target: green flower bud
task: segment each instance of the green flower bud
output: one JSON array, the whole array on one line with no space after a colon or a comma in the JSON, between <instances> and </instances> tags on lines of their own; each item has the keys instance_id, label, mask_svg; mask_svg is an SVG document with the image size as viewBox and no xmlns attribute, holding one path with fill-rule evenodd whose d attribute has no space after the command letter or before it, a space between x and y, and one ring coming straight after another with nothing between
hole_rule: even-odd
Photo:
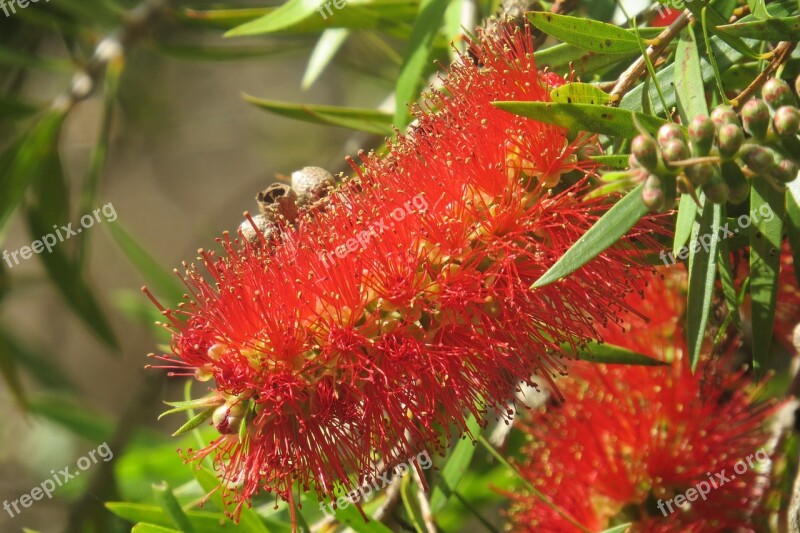
<instances>
[{"instance_id":1,"label":"green flower bud","mask_svg":"<svg viewBox=\"0 0 800 533\"><path fill-rule=\"evenodd\" d=\"M742 118L745 131L758 140L763 140L766 136L770 121L770 115L769 108L763 100L757 99L752 99L745 103L742 108Z\"/></svg>"},{"instance_id":2,"label":"green flower bud","mask_svg":"<svg viewBox=\"0 0 800 533\"><path fill-rule=\"evenodd\" d=\"M721 168L723 177L728 186L729 192L729 196L728 201L735 205L741 204L748 198L750 190L750 184L739 167L735 162L729 161L723 163Z\"/></svg>"},{"instance_id":3,"label":"green flower bud","mask_svg":"<svg viewBox=\"0 0 800 533\"><path fill-rule=\"evenodd\" d=\"M780 182L785 183L790 183L796 179L799 171L798 164L793 160L789 158L783 158L773 167L771 175Z\"/></svg>"},{"instance_id":4,"label":"green flower bud","mask_svg":"<svg viewBox=\"0 0 800 533\"><path fill-rule=\"evenodd\" d=\"M788 83L782 79L776 78L771 78L766 82L762 88L762 97L772 109L777 109L783 106L792 106L796 105L796 100Z\"/></svg>"},{"instance_id":5,"label":"green flower bud","mask_svg":"<svg viewBox=\"0 0 800 533\"><path fill-rule=\"evenodd\" d=\"M781 137L787 137L794 136L800 129L800 111L796 108L792 106L783 106L778 108L773 118L773 128L776 134Z\"/></svg>"},{"instance_id":6,"label":"green flower bud","mask_svg":"<svg viewBox=\"0 0 800 533\"><path fill-rule=\"evenodd\" d=\"M662 182L660 177L651 173L645 181L642 191L642 198L643 202L651 211L658 212L663 212L666 205L666 198L662 186Z\"/></svg>"},{"instance_id":7,"label":"green flower bud","mask_svg":"<svg viewBox=\"0 0 800 533\"><path fill-rule=\"evenodd\" d=\"M741 147L744 140L744 134L741 128L738 124L728 123L730 124L724 124L719 130L719 140L718 138L720 156L724 159L730 159L735 157Z\"/></svg>"},{"instance_id":8,"label":"green flower bud","mask_svg":"<svg viewBox=\"0 0 800 533\"><path fill-rule=\"evenodd\" d=\"M673 123L666 123L660 127L657 133L657 139L660 146L664 147L669 140L680 140L685 142L685 137L681 128L681 127Z\"/></svg>"},{"instance_id":9,"label":"green flower bud","mask_svg":"<svg viewBox=\"0 0 800 533\"><path fill-rule=\"evenodd\" d=\"M671 163L688 159L690 156L690 152L688 147L684 141L679 139L671 139L666 141L666 143L662 145L662 156L665 162Z\"/></svg>"},{"instance_id":10,"label":"green flower bud","mask_svg":"<svg viewBox=\"0 0 800 533\"><path fill-rule=\"evenodd\" d=\"M699 156L707 156L713 146L716 130L714 122L708 117L704 115L698 115L691 120L688 129L689 139L693 149L694 155Z\"/></svg>"},{"instance_id":11,"label":"green flower bud","mask_svg":"<svg viewBox=\"0 0 800 533\"><path fill-rule=\"evenodd\" d=\"M686 175L694 186L697 187L704 185L710 180L714 173L714 166L710 163L701 163L687 166L684 170Z\"/></svg>"},{"instance_id":12,"label":"green flower bud","mask_svg":"<svg viewBox=\"0 0 800 533\"><path fill-rule=\"evenodd\" d=\"M741 148L740 156L749 169L755 174L760 175L771 171L775 165L775 161L771 152L764 147L753 144L746 144Z\"/></svg>"},{"instance_id":13,"label":"green flower bud","mask_svg":"<svg viewBox=\"0 0 800 533\"><path fill-rule=\"evenodd\" d=\"M658 164L658 148L654 140L650 137L646 135L638 135L633 139L631 147L632 155L638 163L641 166L649 170L652 170L656 168Z\"/></svg>"},{"instance_id":14,"label":"green flower bud","mask_svg":"<svg viewBox=\"0 0 800 533\"><path fill-rule=\"evenodd\" d=\"M721 204L727 202L730 192L728 186L721 176L715 172L711 179L702 188L706 196L712 203Z\"/></svg>"},{"instance_id":15,"label":"green flower bud","mask_svg":"<svg viewBox=\"0 0 800 533\"><path fill-rule=\"evenodd\" d=\"M720 105L713 110L710 117L716 128L718 131L724 124L740 124L736 113L730 105Z\"/></svg>"}]
</instances>

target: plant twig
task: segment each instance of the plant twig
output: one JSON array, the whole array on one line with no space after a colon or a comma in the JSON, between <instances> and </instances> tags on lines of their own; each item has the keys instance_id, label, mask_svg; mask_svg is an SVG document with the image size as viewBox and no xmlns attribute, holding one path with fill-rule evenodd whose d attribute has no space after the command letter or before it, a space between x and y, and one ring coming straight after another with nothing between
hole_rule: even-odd
<instances>
[{"instance_id":1,"label":"plant twig","mask_svg":"<svg viewBox=\"0 0 800 533\"><path fill-rule=\"evenodd\" d=\"M651 62L657 60L664 52L673 39L687 26L692 19L691 13L687 10L682 13L679 17L655 38L647 49L647 56ZM611 98L610 105L617 105L623 97L645 73L647 69L645 56L641 56L620 76L619 80L610 94Z\"/></svg>"},{"instance_id":2,"label":"plant twig","mask_svg":"<svg viewBox=\"0 0 800 533\"><path fill-rule=\"evenodd\" d=\"M772 52L772 56L766 68L760 72L750 85L746 88L735 98L729 101L734 108L737 108L757 92L760 88L777 70L782 65L788 60L797 45L797 42L784 41L779 43Z\"/></svg>"},{"instance_id":3,"label":"plant twig","mask_svg":"<svg viewBox=\"0 0 800 533\"><path fill-rule=\"evenodd\" d=\"M126 14L124 24L119 28L101 40L97 45L91 58L82 70L76 73L73 77L69 88L54 99L52 106L56 111L67 112L77 103L89 97L100 81L107 66L113 62L121 60L125 49L133 44L146 34L152 23L156 21L165 8L164 0L144 0Z\"/></svg>"},{"instance_id":4,"label":"plant twig","mask_svg":"<svg viewBox=\"0 0 800 533\"><path fill-rule=\"evenodd\" d=\"M417 498L424 524L428 533L437 533L437 529L434 520L433 513L430 507L430 503L425 492L425 487L426 485L421 478L419 473L416 467L412 465L411 470L417 485Z\"/></svg>"}]
</instances>

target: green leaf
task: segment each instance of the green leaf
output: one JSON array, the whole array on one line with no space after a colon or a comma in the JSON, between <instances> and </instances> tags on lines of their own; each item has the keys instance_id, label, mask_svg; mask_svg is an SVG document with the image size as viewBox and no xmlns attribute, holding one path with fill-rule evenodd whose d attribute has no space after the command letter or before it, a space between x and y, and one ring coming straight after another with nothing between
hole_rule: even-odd
<instances>
[{"instance_id":1,"label":"green leaf","mask_svg":"<svg viewBox=\"0 0 800 533\"><path fill-rule=\"evenodd\" d=\"M682 194L679 203L673 245L673 251L677 251L685 245L691 234L697 212L697 205L691 195L687 194Z\"/></svg>"},{"instance_id":2,"label":"green leaf","mask_svg":"<svg viewBox=\"0 0 800 533\"><path fill-rule=\"evenodd\" d=\"M275 114L302 121L331 126L336 126L386 136L392 136L394 131L391 125L392 121L392 115L375 110L319 105L295 104L261 99L248 95L244 95L245 101Z\"/></svg>"},{"instance_id":3,"label":"green leaf","mask_svg":"<svg viewBox=\"0 0 800 533\"><path fill-rule=\"evenodd\" d=\"M688 125L693 118L698 115L708 115L708 109L706 103L706 93L703 80L697 43L694 32L691 26L687 26L681 33L676 52L675 63L676 67L675 78L675 86L677 97L678 108L683 124Z\"/></svg>"},{"instance_id":4,"label":"green leaf","mask_svg":"<svg viewBox=\"0 0 800 533\"><path fill-rule=\"evenodd\" d=\"M406 46L403 62L397 80L395 91L396 106L394 121L397 128L402 130L409 124L409 115L406 105L416 100L426 72L430 69L431 65L429 60L434 39L444 21L444 17L449 1L445 0L420 0L418 15L414 24L411 36Z\"/></svg>"},{"instance_id":5,"label":"green leaf","mask_svg":"<svg viewBox=\"0 0 800 533\"><path fill-rule=\"evenodd\" d=\"M117 245L137 270L146 282L152 286L156 293L162 295L175 305L183 300L184 290L176 274L166 271L159 262L154 259L144 247L140 245L126 229L117 221L114 225L109 223L106 227Z\"/></svg>"},{"instance_id":6,"label":"green leaf","mask_svg":"<svg viewBox=\"0 0 800 533\"><path fill-rule=\"evenodd\" d=\"M269 33L288 28L312 16L325 2L325 0L290 0L268 14L256 20L246 23L231 30L225 34L226 37L252 35ZM323 15L317 14L318 18Z\"/></svg>"},{"instance_id":7,"label":"green leaf","mask_svg":"<svg viewBox=\"0 0 800 533\"><path fill-rule=\"evenodd\" d=\"M6 120L17 120L26 118L38 111L38 109L34 106L16 99L10 97L6 95L0 95L0 117Z\"/></svg>"},{"instance_id":8,"label":"green leaf","mask_svg":"<svg viewBox=\"0 0 800 533\"><path fill-rule=\"evenodd\" d=\"M221 510L225 509L220 490L221 481L211 471L202 466L193 470L196 479L201 486L209 495L209 499ZM250 533L270 533L262 520L258 515L255 510L246 506L242 506L239 527Z\"/></svg>"},{"instance_id":9,"label":"green leaf","mask_svg":"<svg viewBox=\"0 0 800 533\"><path fill-rule=\"evenodd\" d=\"M30 184L40 179L46 173L43 163L49 161L58 156L57 149L58 138L64 117L62 113L50 113L40 120L22 141L20 145L14 144L8 149L8 159L4 156L0 169L0 226L0 235L2 235L9 220L21 201L25 192ZM10 165L5 170L5 163Z\"/></svg>"},{"instance_id":10,"label":"green leaf","mask_svg":"<svg viewBox=\"0 0 800 533\"><path fill-rule=\"evenodd\" d=\"M350 30L338 28L325 30L320 37L311 55L300 87L305 90L311 87L316 81L324 70L329 64L350 35Z\"/></svg>"},{"instance_id":11,"label":"green leaf","mask_svg":"<svg viewBox=\"0 0 800 533\"><path fill-rule=\"evenodd\" d=\"M443 508L453 493L468 470L476 449L473 440L467 437L462 437L453 449L441 471L439 480L433 488L430 500L431 511L434 515ZM473 436L480 435L481 428L474 416L470 415L467 421L467 429Z\"/></svg>"},{"instance_id":12,"label":"green leaf","mask_svg":"<svg viewBox=\"0 0 800 533\"><path fill-rule=\"evenodd\" d=\"M608 94L595 86L587 83L574 82L563 85L552 90L550 94L551 101L557 103L563 103L604 104L608 102L610 98Z\"/></svg>"},{"instance_id":13,"label":"green leaf","mask_svg":"<svg viewBox=\"0 0 800 533\"><path fill-rule=\"evenodd\" d=\"M25 393L24 393L19 374L18 365L13 353L6 346L4 339L0 338L0 375L2 375L3 380L16 401L20 406L25 407L26 403Z\"/></svg>"},{"instance_id":14,"label":"green leaf","mask_svg":"<svg viewBox=\"0 0 800 533\"><path fill-rule=\"evenodd\" d=\"M177 527L185 533L194 533L194 529L183 510L178 502L169 486L166 482L153 485L153 491L156 501L160 504L162 508L169 517L173 525Z\"/></svg>"},{"instance_id":15,"label":"green leaf","mask_svg":"<svg viewBox=\"0 0 800 533\"><path fill-rule=\"evenodd\" d=\"M549 67L553 69L568 68L571 64L578 75L592 73L600 69L618 63L639 53L638 49L616 54L601 53L590 51L565 43L561 43L543 50L539 50L534 53L536 65L540 68ZM662 28L639 28L640 35L645 38L652 38L661 33ZM627 30L631 35L635 37L633 30Z\"/></svg>"},{"instance_id":16,"label":"green leaf","mask_svg":"<svg viewBox=\"0 0 800 533\"><path fill-rule=\"evenodd\" d=\"M131 529L131 533L181 533L181 531L174 529L146 523L141 523L136 525Z\"/></svg>"},{"instance_id":17,"label":"green leaf","mask_svg":"<svg viewBox=\"0 0 800 533\"><path fill-rule=\"evenodd\" d=\"M605 530L599 533L623 533L627 531L632 525L632 523L624 523L626 524L621 524Z\"/></svg>"},{"instance_id":18,"label":"green leaf","mask_svg":"<svg viewBox=\"0 0 800 533\"><path fill-rule=\"evenodd\" d=\"M770 18L770 15L767 10L765 4L765 0L747 0L747 3L752 13L756 18L764 20ZM794 40L787 37L779 40Z\"/></svg>"},{"instance_id":19,"label":"green leaf","mask_svg":"<svg viewBox=\"0 0 800 533\"><path fill-rule=\"evenodd\" d=\"M652 366L662 366L668 364L641 353L635 352L619 346L604 343L590 342L586 347L576 351L575 354L579 359L595 363ZM568 351L572 351L568 345L564 345L563 348Z\"/></svg>"},{"instance_id":20,"label":"green leaf","mask_svg":"<svg viewBox=\"0 0 800 533\"><path fill-rule=\"evenodd\" d=\"M160 419L168 415L192 409L206 407L217 407L223 404L226 401L221 397L217 395L193 400L176 402L163 402L168 405L174 408L164 412L157 418Z\"/></svg>"},{"instance_id":21,"label":"green leaf","mask_svg":"<svg viewBox=\"0 0 800 533\"><path fill-rule=\"evenodd\" d=\"M29 413L40 416L65 428L74 434L93 442L100 442L107 441L113 435L114 427L112 422L98 413L54 397L31 399L29 406Z\"/></svg>"},{"instance_id":22,"label":"green leaf","mask_svg":"<svg viewBox=\"0 0 800 533\"><path fill-rule=\"evenodd\" d=\"M36 381L48 389L55 391L67 391L74 390L75 386L73 382L68 376L59 362L51 357L45 357L40 350L35 350L20 342L4 328L0 328L0 351L7 352L19 367L26 370Z\"/></svg>"},{"instance_id":23,"label":"green leaf","mask_svg":"<svg viewBox=\"0 0 800 533\"><path fill-rule=\"evenodd\" d=\"M750 228L750 285L752 332L753 368L757 379L763 375L772 342L777 297L781 244L785 211L784 194L774 188L767 179L752 179L750 207L750 214L752 221ZM768 220L759 212L766 205L773 217Z\"/></svg>"},{"instance_id":24,"label":"green leaf","mask_svg":"<svg viewBox=\"0 0 800 533\"><path fill-rule=\"evenodd\" d=\"M800 202L792 193L793 188L800 196L800 180L796 179L788 186L786 197L787 213L787 228L788 240L790 244L793 258L795 277L799 286L800 284Z\"/></svg>"},{"instance_id":25,"label":"green leaf","mask_svg":"<svg viewBox=\"0 0 800 533\"><path fill-rule=\"evenodd\" d=\"M532 285L532 289L542 287L570 274L614 244L636 224L640 218L647 213L648 209L643 202L641 196L643 185L639 185L616 203L598 220L596 224L574 243L570 249L538 280Z\"/></svg>"},{"instance_id":26,"label":"green leaf","mask_svg":"<svg viewBox=\"0 0 800 533\"><path fill-rule=\"evenodd\" d=\"M67 255L67 242L62 242L59 227L68 223L69 211L69 190L58 153L54 151L42 155L44 159L39 162L38 171L44 173L34 184L34 191L27 212L27 223L34 242L31 246L35 252L37 242L42 252L37 254L49 277L59 291L65 302L83 321L96 336L115 352L119 352L119 343L105 312L96 298L94 292L83 278L78 262ZM53 244L50 250L44 247L43 242L48 237L52 237ZM78 235L84 230L81 226L73 229Z\"/></svg>"},{"instance_id":27,"label":"green leaf","mask_svg":"<svg viewBox=\"0 0 800 533\"><path fill-rule=\"evenodd\" d=\"M414 527L418 533L425 533L427 529L419 506L416 502L415 493L415 486L412 482L411 476L405 475L401 482L401 496L406 512L406 517Z\"/></svg>"},{"instance_id":28,"label":"green leaf","mask_svg":"<svg viewBox=\"0 0 800 533\"><path fill-rule=\"evenodd\" d=\"M546 123L559 125L568 129L572 133L587 131L612 136L631 138L638 134L634 118L650 133L655 134L660 126L666 122L664 119L627 110L600 105L551 103L547 102L530 102L503 101L492 103L497 107L513 113Z\"/></svg>"},{"instance_id":29,"label":"green leaf","mask_svg":"<svg viewBox=\"0 0 800 533\"><path fill-rule=\"evenodd\" d=\"M145 522L156 526L169 527L174 525L169 515L159 506L146 504L123 502L106 502L105 507L113 514L130 522ZM229 533L233 528L231 521L221 513L216 513L192 511L186 511L185 515L195 529L204 533Z\"/></svg>"},{"instance_id":30,"label":"green leaf","mask_svg":"<svg viewBox=\"0 0 800 533\"><path fill-rule=\"evenodd\" d=\"M618 26L590 19L556 14L540 11L526 13L532 24L540 30L564 42L590 51L614 54L639 52L638 38L630 32Z\"/></svg>"},{"instance_id":31,"label":"green leaf","mask_svg":"<svg viewBox=\"0 0 800 533\"><path fill-rule=\"evenodd\" d=\"M212 417L217 407L216 406L212 406L194 416L171 435L174 436L178 436L197 428Z\"/></svg>"},{"instance_id":32,"label":"green leaf","mask_svg":"<svg viewBox=\"0 0 800 533\"><path fill-rule=\"evenodd\" d=\"M613 169L627 169L629 165L629 154L617 154L613 155L590 156L590 159L600 164Z\"/></svg>"},{"instance_id":33,"label":"green leaf","mask_svg":"<svg viewBox=\"0 0 800 533\"><path fill-rule=\"evenodd\" d=\"M764 41L796 41L800 40L800 15L796 16L747 22L740 22L733 24L723 25L717 26L717 30L726 34L742 38L749 38Z\"/></svg>"},{"instance_id":34,"label":"green leaf","mask_svg":"<svg viewBox=\"0 0 800 533\"><path fill-rule=\"evenodd\" d=\"M687 337L691 367L694 372L698 363L714 291L716 272L716 262L721 220L721 207L705 199L699 221L695 222L689 252L689 270L687 316Z\"/></svg>"}]
</instances>

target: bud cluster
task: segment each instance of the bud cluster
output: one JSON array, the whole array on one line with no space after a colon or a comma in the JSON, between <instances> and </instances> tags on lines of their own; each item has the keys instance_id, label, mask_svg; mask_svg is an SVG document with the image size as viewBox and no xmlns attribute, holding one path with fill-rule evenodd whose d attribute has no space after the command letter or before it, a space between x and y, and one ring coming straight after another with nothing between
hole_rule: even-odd
<instances>
[{"instance_id":1,"label":"bud cluster","mask_svg":"<svg viewBox=\"0 0 800 533\"><path fill-rule=\"evenodd\" d=\"M644 202L652 211L663 212L672 208L678 193L689 193L696 199L696 190L700 189L711 202L740 204L748 198L751 179L768 179L777 187L794 180L798 173L798 164L793 154L797 154L800 144L797 135L800 130L800 113L795 95L788 83L774 77L766 82L762 90L762 98L754 98L745 103L738 114L729 105L721 105L714 109L710 116L698 115L691 120L686 128L673 123L664 124L653 138L648 132L643 132L632 140L630 162L632 176L643 185L642 196ZM800 95L800 76L794 88Z\"/></svg>"}]
</instances>

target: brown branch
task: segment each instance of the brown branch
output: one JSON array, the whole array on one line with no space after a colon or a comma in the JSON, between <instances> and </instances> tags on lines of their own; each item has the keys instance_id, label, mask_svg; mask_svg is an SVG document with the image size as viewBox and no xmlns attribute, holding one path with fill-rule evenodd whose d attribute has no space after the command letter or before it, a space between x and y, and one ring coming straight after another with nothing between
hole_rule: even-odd
<instances>
[{"instance_id":1,"label":"brown branch","mask_svg":"<svg viewBox=\"0 0 800 533\"><path fill-rule=\"evenodd\" d=\"M785 41L779 43L772 52L772 56L769 63L764 70L760 72L750 85L745 89L735 98L729 102L734 108L738 108L742 103L746 101L757 92L760 87L776 72L778 68L788 60L798 43Z\"/></svg>"},{"instance_id":2,"label":"brown branch","mask_svg":"<svg viewBox=\"0 0 800 533\"><path fill-rule=\"evenodd\" d=\"M688 10L682 13L675 21L666 28L653 40L653 44L647 48L646 53L651 62L655 62L664 52L670 43L689 23L693 18ZM645 56L641 56L620 76L619 80L610 94L612 98L611 105L617 105L622 98L647 71Z\"/></svg>"}]
</instances>

